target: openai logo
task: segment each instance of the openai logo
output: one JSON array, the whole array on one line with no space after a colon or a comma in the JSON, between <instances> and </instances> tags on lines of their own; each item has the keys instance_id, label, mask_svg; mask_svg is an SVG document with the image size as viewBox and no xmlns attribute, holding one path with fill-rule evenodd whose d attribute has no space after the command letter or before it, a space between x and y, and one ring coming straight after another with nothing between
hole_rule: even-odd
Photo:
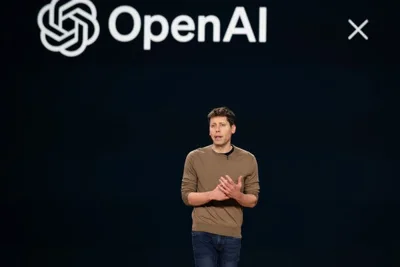
<instances>
[{"instance_id":1,"label":"openai logo","mask_svg":"<svg viewBox=\"0 0 400 267\"><path fill-rule=\"evenodd\" d=\"M40 38L43 45L49 50L53 52L58 52L68 57L74 57L79 55L85 51L85 49L96 41L99 35L100 29L97 19L97 11L93 3L88 0L72 0L68 1L52 0L52 2L43 7L39 12L37 20L40 30Z\"/></svg>"},{"instance_id":2,"label":"openai logo","mask_svg":"<svg viewBox=\"0 0 400 267\"><path fill-rule=\"evenodd\" d=\"M159 14L153 15L147 14L141 15L134 7L123 5L112 10L108 19L108 29L111 36L118 42L132 42L139 36L143 43L143 50L148 51L152 49L155 44L163 42L166 38L171 38L180 43L186 43L191 41L201 43L209 42L218 43L230 43L234 35L244 35L249 43L265 43L267 39L267 7L259 7L258 22L258 34L254 31L253 26L250 22L246 10L243 6L235 7L226 29L222 29L222 24L219 18L215 15L210 14L193 17L186 15L180 15L169 19ZM88 0L53 0L39 11L37 20L40 30L40 38L45 48L51 51L60 53L68 57L75 57L81 54L98 39L100 28L97 18L97 11L93 3ZM122 14L129 15L133 25L132 30L128 33L121 33L117 27L117 20ZM161 26L161 32L154 32L154 25ZM212 35L205 38L208 30L212 31Z\"/></svg>"}]
</instances>

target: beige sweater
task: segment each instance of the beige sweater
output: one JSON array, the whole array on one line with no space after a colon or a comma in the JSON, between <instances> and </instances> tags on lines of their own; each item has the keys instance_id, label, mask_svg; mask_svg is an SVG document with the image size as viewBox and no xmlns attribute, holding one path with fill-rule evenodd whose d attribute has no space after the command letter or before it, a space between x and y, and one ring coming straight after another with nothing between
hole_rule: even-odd
<instances>
[{"instance_id":1,"label":"beige sweater","mask_svg":"<svg viewBox=\"0 0 400 267\"><path fill-rule=\"evenodd\" d=\"M243 185L241 191L246 194L254 194L257 198L260 190L259 182L257 161L254 155L247 151L233 145L233 151L229 154L218 153L213 150L211 145L191 151L187 156L185 162L181 187L182 201L189 206L188 199L188 194L192 192L204 192L211 191L218 185L220 176L229 175L236 183L239 176L243 175ZM222 235L242 238L241 229L243 221L243 207L235 200L229 199L224 201L212 201L202 206L193 207L192 218L192 231L202 231Z\"/></svg>"}]
</instances>

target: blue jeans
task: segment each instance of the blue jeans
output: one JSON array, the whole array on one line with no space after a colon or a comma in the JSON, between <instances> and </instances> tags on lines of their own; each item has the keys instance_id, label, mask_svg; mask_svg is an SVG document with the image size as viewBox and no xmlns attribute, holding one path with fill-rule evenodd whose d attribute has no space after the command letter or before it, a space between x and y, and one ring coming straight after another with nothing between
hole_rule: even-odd
<instances>
[{"instance_id":1,"label":"blue jeans","mask_svg":"<svg viewBox=\"0 0 400 267\"><path fill-rule=\"evenodd\" d=\"M239 262L240 257L241 245L241 239L239 238L218 235L204 232L192 231L192 243L194 255L195 265L197 267L237 267Z\"/></svg>"}]
</instances>

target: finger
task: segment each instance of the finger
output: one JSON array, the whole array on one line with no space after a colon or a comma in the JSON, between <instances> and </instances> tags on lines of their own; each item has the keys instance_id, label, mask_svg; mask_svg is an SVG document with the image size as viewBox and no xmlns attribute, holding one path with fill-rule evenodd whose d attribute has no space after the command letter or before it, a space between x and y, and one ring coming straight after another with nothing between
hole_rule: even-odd
<instances>
[{"instance_id":1,"label":"finger","mask_svg":"<svg viewBox=\"0 0 400 267\"><path fill-rule=\"evenodd\" d=\"M228 182L232 184L234 183L230 176L228 175L226 175Z\"/></svg>"},{"instance_id":2,"label":"finger","mask_svg":"<svg viewBox=\"0 0 400 267\"><path fill-rule=\"evenodd\" d=\"M232 191L233 190L233 186L227 183L228 182L222 182L222 180L220 184L225 190Z\"/></svg>"},{"instance_id":3,"label":"finger","mask_svg":"<svg viewBox=\"0 0 400 267\"><path fill-rule=\"evenodd\" d=\"M241 184L243 180L243 176L239 176L238 180L238 184L239 182Z\"/></svg>"},{"instance_id":4,"label":"finger","mask_svg":"<svg viewBox=\"0 0 400 267\"><path fill-rule=\"evenodd\" d=\"M223 187L219 185L218 187L221 191L227 195L228 195L228 191Z\"/></svg>"},{"instance_id":5,"label":"finger","mask_svg":"<svg viewBox=\"0 0 400 267\"><path fill-rule=\"evenodd\" d=\"M224 190L230 191L231 189L229 186L229 185L223 183L219 185L221 186L220 187L224 188Z\"/></svg>"},{"instance_id":6,"label":"finger","mask_svg":"<svg viewBox=\"0 0 400 267\"><path fill-rule=\"evenodd\" d=\"M228 183L228 179L222 176L221 175L220 180L222 180L227 183Z\"/></svg>"},{"instance_id":7,"label":"finger","mask_svg":"<svg viewBox=\"0 0 400 267\"><path fill-rule=\"evenodd\" d=\"M222 185L223 184L226 186L230 185L229 184L227 180L222 177L221 177L220 181Z\"/></svg>"}]
</instances>

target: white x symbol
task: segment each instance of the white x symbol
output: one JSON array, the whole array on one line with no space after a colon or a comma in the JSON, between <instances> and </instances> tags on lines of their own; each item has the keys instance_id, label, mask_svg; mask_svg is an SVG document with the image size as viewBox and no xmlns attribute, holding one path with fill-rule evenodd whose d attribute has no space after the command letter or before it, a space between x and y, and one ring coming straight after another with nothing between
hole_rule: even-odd
<instances>
[{"instance_id":1,"label":"white x symbol","mask_svg":"<svg viewBox=\"0 0 400 267\"><path fill-rule=\"evenodd\" d=\"M356 25L354 23L350 18L348 21L355 29L355 30L352 34L348 36L349 41L350 40L358 33L364 37L366 39L364 40L368 40L368 36L363 32L361 30L368 22L368 20L365 20L359 27Z\"/></svg>"}]
</instances>

